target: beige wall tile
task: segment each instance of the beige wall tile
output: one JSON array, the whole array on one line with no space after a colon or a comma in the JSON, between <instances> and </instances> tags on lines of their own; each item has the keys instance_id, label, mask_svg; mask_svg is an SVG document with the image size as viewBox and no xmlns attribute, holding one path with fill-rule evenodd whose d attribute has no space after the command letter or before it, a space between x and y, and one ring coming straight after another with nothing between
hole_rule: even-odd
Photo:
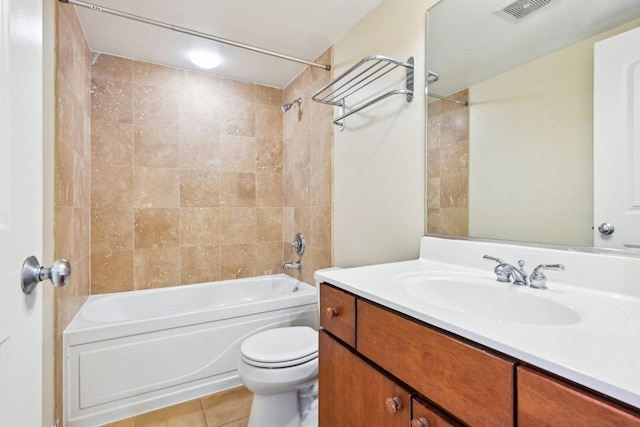
<instances>
[{"instance_id":1,"label":"beige wall tile","mask_svg":"<svg viewBox=\"0 0 640 427\"><path fill-rule=\"evenodd\" d=\"M186 169L200 169L219 170L221 164L219 134L192 128L181 128L179 137L180 155L180 167Z\"/></svg>"},{"instance_id":2,"label":"beige wall tile","mask_svg":"<svg viewBox=\"0 0 640 427\"><path fill-rule=\"evenodd\" d=\"M440 177L441 175L440 147L435 148L427 150L427 177L430 178Z\"/></svg>"},{"instance_id":3,"label":"beige wall tile","mask_svg":"<svg viewBox=\"0 0 640 427\"><path fill-rule=\"evenodd\" d=\"M441 205L440 198L440 177L433 178L427 178L427 208L434 208L439 209Z\"/></svg>"},{"instance_id":4,"label":"beige wall tile","mask_svg":"<svg viewBox=\"0 0 640 427\"><path fill-rule=\"evenodd\" d=\"M256 207L256 173L233 173L223 172L221 175L220 202L220 206L229 207Z\"/></svg>"},{"instance_id":5,"label":"beige wall tile","mask_svg":"<svg viewBox=\"0 0 640 427\"><path fill-rule=\"evenodd\" d=\"M176 247L156 247L145 249L135 249L134 272L134 289L139 290L180 285L180 248Z\"/></svg>"},{"instance_id":6,"label":"beige wall tile","mask_svg":"<svg viewBox=\"0 0 640 427\"><path fill-rule=\"evenodd\" d=\"M281 174L257 174L256 179L256 201L258 207L283 207L283 178Z\"/></svg>"},{"instance_id":7,"label":"beige wall tile","mask_svg":"<svg viewBox=\"0 0 640 427\"><path fill-rule=\"evenodd\" d=\"M256 137L256 107L254 103L240 99L234 98L228 98L221 104L220 113L220 132L228 135Z\"/></svg>"},{"instance_id":8,"label":"beige wall tile","mask_svg":"<svg viewBox=\"0 0 640 427\"><path fill-rule=\"evenodd\" d=\"M74 202L73 198L75 193L74 188L74 151L70 146L59 139L56 145L56 151L55 192L56 206L73 206Z\"/></svg>"},{"instance_id":9,"label":"beige wall tile","mask_svg":"<svg viewBox=\"0 0 640 427\"><path fill-rule=\"evenodd\" d=\"M440 180L440 200L442 208L464 208L468 207L468 175L455 175L451 176L443 176Z\"/></svg>"},{"instance_id":10,"label":"beige wall tile","mask_svg":"<svg viewBox=\"0 0 640 427\"><path fill-rule=\"evenodd\" d=\"M155 167L135 167L133 174L133 205L137 208L178 208L180 205L180 169Z\"/></svg>"},{"instance_id":11,"label":"beige wall tile","mask_svg":"<svg viewBox=\"0 0 640 427\"><path fill-rule=\"evenodd\" d=\"M134 255L133 250L125 250L121 251L95 252L91 254L91 294L99 294L115 292L130 291L134 289Z\"/></svg>"},{"instance_id":12,"label":"beige wall tile","mask_svg":"<svg viewBox=\"0 0 640 427\"><path fill-rule=\"evenodd\" d=\"M136 126L157 126L174 127L179 125L179 114L180 96L178 90L162 88L150 86L145 86L137 84L133 86L133 115Z\"/></svg>"},{"instance_id":13,"label":"beige wall tile","mask_svg":"<svg viewBox=\"0 0 640 427\"><path fill-rule=\"evenodd\" d=\"M257 241L257 213L255 208L220 208L221 242L224 245L243 243L251 243Z\"/></svg>"},{"instance_id":14,"label":"beige wall tile","mask_svg":"<svg viewBox=\"0 0 640 427\"><path fill-rule=\"evenodd\" d=\"M283 128L282 115L283 114L279 106L264 105L258 104L256 107L256 134L262 138L270 140L282 140L282 132Z\"/></svg>"},{"instance_id":15,"label":"beige wall tile","mask_svg":"<svg viewBox=\"0 0 640 427\"><path fill-rule=\"evenodd\" d=\"M125 123L133 123L133 110L132 106L133 92L133 88L131 83L95 77L92 80L92 85L91 90L92 98L91 102L92 110L91 116L92 120L115 121Z\"/></svg>"},{"instance_id":16,"label":"beige wall tile","mask_svg":"<svg viewBox=\"0 0 640 427\"><path fill-rule=\"evenodd\" d=\"M237 244L223 245L221 248L221 279L224 280L248 277L252 277L256 275L256 265L257 247L256 243L249 243L245 244Z\"/></svg>"},{"instance_id":17,"label":"beige wall tile","mask_svg":"<svg viewBox=\"0 0 640 427\"><path fill-rule=\"evenodd\" d=\"M310 206L331 206L332 202L332 168L330 163L324 163L326 164L315 165L310 168Z\"/></svg>"},{"instance_id":18,"label":"beige wall tile","mask_svg":"<svg viewBox=\"0 0 640 427\"><path fill-rule=\"evenodd\" d=\"M180 284L189 284L202 283L220 280L220 246L188 246L180 248L180 263L181 269L180 280Z\"/></svg>"},{"instance_id":19,"label":"beige wall tile","mask_svg":"<svg viewBox=\"0 0 640 427\"><path fill-rule=\"evenodd\" d=\"M191 246L207 246L220 245L221 241L220 232L220 208L190 208L184 207L180 209L180 247Z\"/></svg>"},{"instance_id":20,"label":"beige wall tile","mask_svg":"<svg viewBox=\"0 0 640 427\"><path fill-rule=\"evenodd\" d=\"M257 234L258 242L276 241L281 242L283 225L283 212L281 208L257 208Z\"/></svg>"},{"instance_id":21,"label":"beige wall tile","mask_svg":"<svg viewBox=\"0 0 640 427\"><path fill-rule=\"evenodd\" d=\"M131 207L133 204L133 167L129 166L103 165L97 164L92 167L91 203L93 207Z\"/></svg>"},{"instance_id":22,"label":"beige wall tile","mask_svg":"<svg viewBox=\"0 0 640 427\"><path fill-rule=\"evenodd\" d=\"M224 79L220 79L220 96L227 98L239 99L253 103L256 101L256 85L250 83L242 82L238 80Z\"/></svg>"},{"instance_id":23,"label":"beige wall tile","mask_svg":"<svg viewBox=\"0 0 640 427\"><path fill-rule=\"evenodd\" d=\"M183 207L218 207L220 204L220 174L215 170L209 170L205 169L199 170L190 170L182 169L180 172L180 205Z\"/></svg>"},{"instance_id":24,"label":"beige wall tile","mask_svg":"<svg viewBox=\"0 0 640 427\"><path fill-rule=\"evenodd\" d=\"M331 235L332 231L331 212L331 207L311 207L309 215L310 215L311 231L309 237L309 246L327 251L331 251Z\"/></svg>"},{"instance_id":25,"label":"beige wall tile","mask_svg":"<svg viewBox=\"0 0 640 427\"><path fill-rule=\"evenodd\" d=\"M179 69L141 61L133 60L133 81L138 84L179 90L180 88L182 73Z\"/></svg>"},{"instance_id":26,"label":"beige wall tile","mask_svg":"<svg viewBox=\"0 0 640 427\"><path fill-rule=\"evenodd\" d=\"M189 93L200 93L208 96L215 97L220 96L220 83L223 79L214 75L186 70L182 70L182 92Z\"/></svg>"},{"instance_id":27,"label":"beige wall tile","mask_svg":"<svg viewBox=\"0 0 640 427\"><path fill-rule=\"evenodd\" d=\"M283 249L283 244L281 240L277 241L271 242L259 242L257 245L256 274L259 275L263 275L278 274L283 272L282 265L284 261L282 257Z\"/></svg>"},{"instance_id":28,"label":"beige wall tile","mask_svg":"<svg viewBox=\"0 0 640 427\"><path fill-rule=\"evenodd\" d=\"M95 208L91 210L91 252L104 252L120 250L129 250L133 249L134 232L134 216L132 208L117 208Z\"/></svg>"},{"instance_id":29,"label":"beige wall tile","mask_svg":"<svg viewBox=\"0 0 640 427\"><path fill-rule=\"evenodd\" d=\"M283 91L280 89L258 85L256 87L256 99L257 103L269 105L276 106L280 108L284 102L283 99Z\"/></svg>"},{"instance_id":30,"label":"beige wall tile","mask_svg":"<svg viewBox=\"0 0 640 427\"><path fill-rule=\"evenodd\" d=\"M271 140L258 136L256 139L256 149L257 153L256 164L257 173L275 173L282 174L283 170L283 146L282 139Z\"/></svg>"},{"instance_id":31,"label":"beige wall tile","mask_svg":"<svg viewBox=\"0 0 640 427\"><path fill-rule=\"evenodd\" d=\"M220 103L220 98L215 96L209 95L206 91L190 90L180 92L180 108L179 121L181 129L197 129L203 131L215 133L219 133L221 108Z\"/></svg>"},{"instance_id":32,"label":"beige wall tile","mask_svg":"<svg viewBox=\"0 0 640 427\"><path fill-rule=\"evenodd\" d=\"M303 169L297 169L293 174L293 201L295 206L310 206L310 168L305 168Z\"/></svg>"},{"instance_id":33,"label":"beige wall tile","mask_svg":"<svg viewBox=\"0 0 640 427\"><path fill-rule=\"evenodd\" d=\"M154 248L175 247L179 247L179 209L163 208L152 208L148 209L134 209L134 216L135 244L137 258L137 250L144 248Z\"/></svg>"},{"instance_id":34,"label":"beige wall tile","mask_svg":"<svg viewBox=\"0 0 640 427\"><path fill-rule=\"evenodd\" d=\"M220 139L220 168L222 172L249 173L256 173L256 138L226 135L222 135Z\"/></svg>"},{"instance_id":35,"label":"beige wall tile","mask_svg":"<svg viewBox=\"0 0 640 427\"><path fill-rule=\"evenodd\" d=\"M91 123L91 158L92 164L129 165L133 165L133 127L131 124L108 121L93 120Z\"/></svg>"},{"instance_id":36,"label":"beige wall tile","mask_svg":"<svg viewBox=\"0 0 640 427\"><path fill-rule=\"evenodd\" d=\"M136 125L134 136L134 165L139 166L170 167L178 167L180 154L180 135L178 126L167 127L165 126L152 126Z\"/></svg>"},{"instance_id":37,"label":"beige wall tile","mask_svg":"<svg viewBox=\"0 0 640 427\"><path fill-rule=\"evenodd\" d=\"M91 73L92 77L98 77L106 79L123 81L126 82L133 82L133 60L101 53L92 53L91 58Z\"/></svg>"}]
</instances>

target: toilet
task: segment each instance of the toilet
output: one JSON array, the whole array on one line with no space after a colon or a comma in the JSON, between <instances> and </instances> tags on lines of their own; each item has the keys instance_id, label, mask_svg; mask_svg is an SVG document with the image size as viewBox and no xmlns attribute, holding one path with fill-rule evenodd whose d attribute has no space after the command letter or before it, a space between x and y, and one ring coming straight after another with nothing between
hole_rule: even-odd
<instances>
[{"instance_id":1,"label":"toilet","mask_svg":"<svg viewBox=\"0 0 640 427\"><path fill-rule=\"evenodd\" d=\"M238 366L239 376L247 388L254 393L249 420L248 427L301 427L301 410L298 391L311 388L316 383L318 374L318 331L306 326L295 326L266 330L255 334L246 339L241 346L241 359Z\"/></svg>"}]
</instances>

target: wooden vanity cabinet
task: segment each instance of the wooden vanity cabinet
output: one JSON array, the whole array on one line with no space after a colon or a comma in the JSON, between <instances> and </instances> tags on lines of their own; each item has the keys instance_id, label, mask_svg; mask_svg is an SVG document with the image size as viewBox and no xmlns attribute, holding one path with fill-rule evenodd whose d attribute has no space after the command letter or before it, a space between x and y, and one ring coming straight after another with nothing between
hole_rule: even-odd
<instances>
[{"instance_id":1,"label":"wooden vanity cabinet","mask_svg":"<svg viewBox=\"0 0 640 427\"><path fill-rule=\"evenodd\" d=\"M636 427L640 426L640 417L593 394L584 391L572 385L531 368L519 365L517 372L518 384L517 402L518 412L518 426L523 427L554 426L590 427L595 426L615 426Z\"/></svg>"},{"instance_id":2,"label":"wooden vanity cabinet","mask_svg":"<svg viewBox=\"0 0 640 427\"><path fill-rule=\"evenodd\" d=\"M422 427L497 426L537 427L542 426L564 427L609 426L640 427L640 410L622 405L501 355L448 334L327 284L320 284L321 326L325 329L320 332L319 389L319 427L401 426Z\"/></svg>"},{"instance_id":3,"label":"wooden vanity cabinet","mask_svg":"<svg viewBox=\"0 0 640 427\"><path fill-rule=\"evenodd\" d=\"M320 286L320 326L327 330L350 346L355 348L356 342L356 297L353 295L331 286L323 282Z\"/></svg>"},{"instance_id":4,"label":"wooden vanity cabinet","mask_svg":"<svg viewBox=\"0 0 640 427\"><path fill-rule=\"evenodd\" d=\"M411 427L461 427L464 425L461 424L429 405L424 403L415 397L412 401L412 414Z\"/></svg>"},{"instance_id":5,"label":"wooden vanity cabinet","mask_svg":"<svg viewBox=\"0 0 640 427\"><path fill-rule=\"evenodd\" d=\"M430 400L468 425L505 427L514 424L514 405L515 361L500 357L473 346L364 300L357 299L357 351Z\"/></svg>"},{"instance_id":6,"label":"wooden vanity cabinet","mask_svg":"<svg viewBox=\"0 0 640 427\"><path fill-rule=\"evenodd\" d=\"M321 356L319 363L319 409L321 426L368 427L408 427L411 421L411 394L402 388L352 352L324 331L320 331Z\"/></svg>"}]
</instances>

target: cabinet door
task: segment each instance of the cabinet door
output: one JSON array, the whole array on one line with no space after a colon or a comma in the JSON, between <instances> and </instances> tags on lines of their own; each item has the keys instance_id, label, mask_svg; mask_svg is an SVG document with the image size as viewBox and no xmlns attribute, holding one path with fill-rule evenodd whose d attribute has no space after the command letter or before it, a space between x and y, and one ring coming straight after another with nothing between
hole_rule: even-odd
<instances>
[{"instance_id":1,"label":"cabinet door","mask_svg":"<svg viewBox=\"0 0 640 427\"><path fill-rule=\"evenodd\" d=\"M518 385L518 426L523 427L556 426L586 427L599 426L622 426L635 427L640 426L640 418L599 398L590 395L570 385L526 367L519 366L517 371Z\"/></svg>"},{"instance_id":2,"label":"cabinet door","mask_svg":"<svg viewBox=\"0 0 640 427\"><path fill-rule=\"evenodd\" d=\"M355 347L356 343L356 327L355 322L356 314L356 297L343 291L333 287L325 283L321 283L320 288L320 325L327 330L350 346Z\"/></svg>"},{"instance_id":3,"label":"cabinet door","mask_svg":"<svg viewBox=\"0 0 640 427\"><path fill-rule=\"evenodd\" d=\"M474 426L501 427L514 425L514 387L515 375L514 362L487 352L363 300L359 299L357 303L358 352L466 424Z\"/></svg>"},{"instance_id":4,"label":"cabinet door","mask_svg":"<svg viewBox=\"0 0 640 427\"><path fill-rule=\"evenodd\" d=\"M461 427L462 425L443 414L434 408L419 401L420 400L412 399L412 418L411 427Z\"/></svg>"},{"instance_id":5,"label":"cabinet door","mask_svg":"<svg viewBox=\"0 0 640 427\"><path fill-rule=\"evenodd\" d=\"M320 334L319 389L319 427L358 427L362 426L373 427L405 427L410 426L411 402L409 393L369 365L322 330Z\"/></svg>"}]
</instances>

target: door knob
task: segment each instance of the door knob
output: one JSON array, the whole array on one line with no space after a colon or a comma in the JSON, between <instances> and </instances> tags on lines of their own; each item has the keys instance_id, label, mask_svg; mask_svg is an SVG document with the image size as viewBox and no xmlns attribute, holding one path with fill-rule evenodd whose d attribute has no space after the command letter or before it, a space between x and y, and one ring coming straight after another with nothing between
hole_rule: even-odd
<instances>
[{"instance_id":1,"label":"door knob","mask_svg":"<svg viewBox=\"0 0 640 427\"><path fill-rule=\"evenodd\" d=\"M606 235L610 235L614 233L615 229L615 227L610 223L602 223L598 228L598 230L601 234Z\"/></svg>"},{"instance_id":2,"label":"door knob","mask_svg":"<svg viewBox=\"0 0 640 427\"><path fill-rule=\"evenodd\" d=\"M22 269L22 289L25 294L31 294L38 283L44 280L50 280L54 287L60 287L65 285L69 282L71 274L71 267L69 262L65 259L59 259L55 261L50 268L42 267L35 256L30 256L24 261Z\"/></svg>"}]
</instances>

